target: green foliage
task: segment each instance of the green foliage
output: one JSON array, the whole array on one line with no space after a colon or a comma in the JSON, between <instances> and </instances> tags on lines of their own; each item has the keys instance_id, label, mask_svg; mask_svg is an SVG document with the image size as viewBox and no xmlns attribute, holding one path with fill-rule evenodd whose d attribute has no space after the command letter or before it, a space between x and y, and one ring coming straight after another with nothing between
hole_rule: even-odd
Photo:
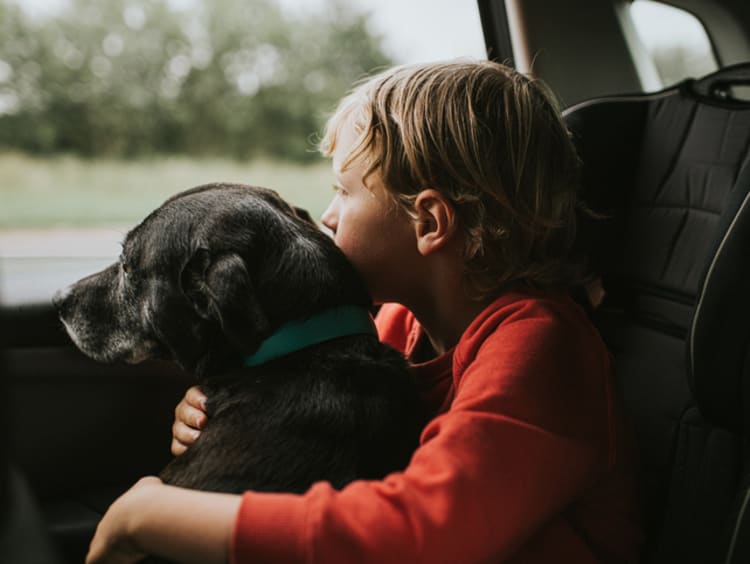
<instances>
[{"instance_id":1,"label":"green foliage","mask_svg":"<svg viewBox=\"0 0 750 564\"><path fill-rule=\"evenodd\" d=\"M284 12L273 0L195 0L189 9L173 9L167 0L74 0L55 18L31 19L9 0L0 0L0 147L42 154L70 151L85 156L135 156L153 153L184 153L242 158L269 156L305 161L316 158L311 137L320 130L326 115L355 80L377 68L391 64L380 47L380 39L368 30L366 15L349 7L344 1L333 2L324 9L297 16Z\"/></svg>"},{"instance_id":2,"label":"green foliage","mask_svg":"<svg viewBox=\"0 0 750 564\"><path fill-rule=\"evenodd\" d=\"M314 219L319 219L333 195L330 188L333 178L329 161L320 158L312 163L296 163L259 159L248 162L219 158L175 156L128 159L110 158L87 159L70 155L57 155L50 157L36 157L24 154L2 153L0 157L0 191L2 198L0 208L0 233L5 229L63 227L121 226L127 229L141 221L146 215L175 193L208 182L237 182L273 188L289 201L308 210Z\"/></svg>"}]
</instances>

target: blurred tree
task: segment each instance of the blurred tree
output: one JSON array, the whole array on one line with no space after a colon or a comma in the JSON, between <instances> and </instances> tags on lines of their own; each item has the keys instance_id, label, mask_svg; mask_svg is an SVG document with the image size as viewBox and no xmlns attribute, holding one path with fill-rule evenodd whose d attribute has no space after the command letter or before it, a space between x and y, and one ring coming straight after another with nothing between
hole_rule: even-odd
<instances>
[{"instance_id":1,"label":"blurred tree","mask_svg":"<svg viewBox=\"0 0 750 564\"><path fill-rule=\"evenodd\" d=\"M242 158L263 155L299 160L314 159L310 136L320 130L325 114L354 81L373 69L391 64L381 49L380 39L368 30L366 15L337 0L318 12L296 15L285 12L272 0L194 0L188 9L176 9L166 0L73 0L55 17L31 18L9 0L0 0L0 146L40 153L67 151L91 156L102 155L132 156L156 152L167 153L220 154Z\"/></svg>"}]
</instances>

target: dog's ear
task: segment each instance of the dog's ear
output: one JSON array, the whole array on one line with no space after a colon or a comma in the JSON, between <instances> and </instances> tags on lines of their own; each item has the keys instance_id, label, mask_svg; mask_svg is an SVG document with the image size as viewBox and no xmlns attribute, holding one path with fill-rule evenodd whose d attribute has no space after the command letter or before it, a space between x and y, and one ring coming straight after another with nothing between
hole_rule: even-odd
<instances>
[{"instance_id":1,"label":"dog's ear","mask_svg":"<svg viewBox=\"0 0 750 564\"><path fill-rule=\"evenodd\" d=\"M199 316L208 320L210 307L209 302L209 297L205 281L207 272L211 262L211 258L209 250L204 248L198 248L193 254L183 268L180 274L180 286L183 293L188 299Z\"/></svg>"},{"instance_id":2,"label":"dog's ear","mask_svg":"<svg viewBox=\"0 0 750 564\"><path fill-rule=\"evenodd\" d=\"M182 290L199 316L219 324L224 334L234 347L244 352L253 352L268 330L268 321L257 299L250 276L242 258L233 253L213 257L208 249L200 248L193 255L184 267L180 277Z\"/></svg>"},{"instance_id":3,"label":"dog's ear","mask_svg":"<svg viewBox=\"0 0 750 564\"><path fill-rule=\"evenodd\" d=\"M296 215L301 219L313 225L318 226L313 219L310 214L306 209L295 206L293 206Z\"/></svg>"}]
</instances>

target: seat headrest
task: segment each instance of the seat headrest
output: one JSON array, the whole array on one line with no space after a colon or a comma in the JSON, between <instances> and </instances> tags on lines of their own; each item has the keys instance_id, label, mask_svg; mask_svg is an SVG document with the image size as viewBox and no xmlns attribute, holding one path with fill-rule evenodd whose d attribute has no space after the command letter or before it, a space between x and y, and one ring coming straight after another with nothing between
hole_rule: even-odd
<instances>
[{"instance_id":1,"label":"seat headrest","mask_svg":"<svg viewBox=\"0 0 750 564\"><path fill-rule=\"evenodd\" d=\"M702 414L720 425L736 430L743 423L744 406L750 412L750 390L748 367L750 320L750 203L746 200L750 185L750 103L735 99L732 88L750 83L750 64L732 66L699 80L690 80L658 93L603 98L581 103L564 113L583 163L583 196L586 204L599 214L599 218L582 220L577 248L587 255L591 267L602 275L609 299L635 322L684 340L688 381Z\"/></svg>"}]
</instances>

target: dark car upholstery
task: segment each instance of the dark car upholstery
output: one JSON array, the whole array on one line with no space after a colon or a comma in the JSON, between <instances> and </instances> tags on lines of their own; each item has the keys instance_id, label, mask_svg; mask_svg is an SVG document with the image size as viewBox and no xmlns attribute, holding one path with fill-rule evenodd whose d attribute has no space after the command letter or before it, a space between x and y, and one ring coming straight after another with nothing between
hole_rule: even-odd
<instances>
[{"instance_id":1,"label":"dark car upholstery","mask_svg":"<svg viewBox=\"0 0 750 564\"><path fill-rule=\"evenodd\" d=\"M603 98L579 104L565 114L583 163L584 196L597 217L583 220L579 240L593 271L601 275L607 298L593 315L615 358L616 373L638 442L647 541L644 562L691 563L723 562L739 558L735 531L749 482L750 351L750 103L734 98L735 85L750 81L750 65L730 67L698 81L690 80L656 94Z\"/></svg>"},{"instance_id":2,"label":"dark car upholstery","mask_svg":"<svg viewBox=\"0 0 750 564\"><path fill-rule=\"evenodd\" d=\"M11 471L6 476L8 506L0 504L0 563L79 563L83 561L98 521L110 503L141 476L158 472L170 459L169 447L174 408L194 378L169 363L150 362L139 365L104 365L87 358L74 347L61 325L51 304L30 304L16 307L0 307L0 390L5 403L0 415L8 423L0 428L5 435L0 453L10 452Z\"/></svg>"}]
</instances>

